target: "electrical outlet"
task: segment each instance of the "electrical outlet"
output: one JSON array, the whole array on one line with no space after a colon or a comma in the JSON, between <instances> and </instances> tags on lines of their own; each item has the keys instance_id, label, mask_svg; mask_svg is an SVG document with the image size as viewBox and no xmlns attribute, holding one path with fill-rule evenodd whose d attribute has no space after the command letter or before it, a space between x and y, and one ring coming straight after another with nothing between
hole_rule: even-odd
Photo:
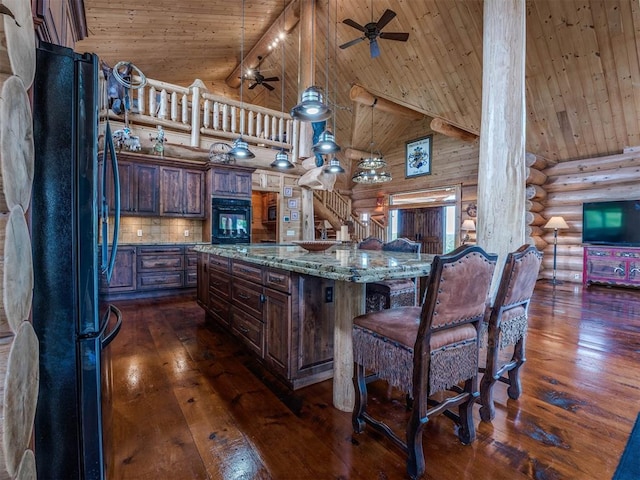
<instances>
[{"instance_id":1,"label":"electrical outlet","mask_svg":"<svg viewBox=\"0 0 640 480\"><path fill-rule=\"evenodd\" d=\"M190 230L186 229L184 231L184 236L187 237L189 236L189 231Z\"/></svg>"},{"instance_id":2,"label":"electrical outlet","mask_svg":"<svg viewBox=\"0 0 640 480\"><path fill-rule=\"evenodd\" d=\"M333 287L326 287L325 292L325 303L332 303L333 301Z\"/></svg>"},{"instance_id":3,"label":"electrical outlet","mask_svg":"<svg viewBox=\"0 0 640 480\"><path fill-rule=\"evenodd\" d=\"M138 229L137 231L137 235L138 237L142 237L143 235L143 231L142 229Z\"/></svg>"}]
</instances>

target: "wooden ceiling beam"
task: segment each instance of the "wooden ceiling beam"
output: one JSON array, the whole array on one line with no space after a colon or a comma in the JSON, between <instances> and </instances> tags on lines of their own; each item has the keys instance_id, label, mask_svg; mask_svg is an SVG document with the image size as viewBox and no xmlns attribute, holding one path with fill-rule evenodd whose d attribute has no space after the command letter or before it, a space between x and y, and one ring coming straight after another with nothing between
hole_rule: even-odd
<instances>
[{"instance_id":1,"label":"wooden ceiling beam","mask_svg":"<svg viewBox=\"0 0 640 480\"><path fill-rule=\"evenodd\" d=\"M269 46L282 31L283 25L285 34L289 34L293 30L300 20L300 0L292 0L276 20L254 46L234 69L225 81L228 86L232 88L240 88L241 68L243 64L246 67L253 67L258 65L259 61L258 57L262 57L263 61L271 52Z\"/></svg>"},{"instance_id":2,"label":"wooden ceiling beam","mask_svg":"<svg viewBox=\"0 0 640 480\"><path fill-rule=\"evenodd\" d=\"M430 128L435 132L454 138L467 142L475 142L479 137L475 134L462 129L445 121L440 118L433 118L430 124Z\"/></svg>"},{"instance_id":3,"label":"wooden ceiling beam","mask_svg":"<svg viewBox=\"0 0 640 480\"><path fill-rule=\"evenodd\" d=\"M405 117L414 120L420 120L424 118L423 114L417 111L380 97L373 94L360 85L353 85L350 91L350 99L354 102L362 104L366 106L373 107L377 109L388 113Z\"/></svg>"}]
</instances>

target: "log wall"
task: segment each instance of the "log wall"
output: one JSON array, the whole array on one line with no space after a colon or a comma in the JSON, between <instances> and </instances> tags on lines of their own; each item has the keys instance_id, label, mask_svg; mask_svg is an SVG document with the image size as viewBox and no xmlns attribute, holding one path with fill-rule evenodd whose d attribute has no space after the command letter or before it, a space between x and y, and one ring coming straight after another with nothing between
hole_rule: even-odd
<instances>
[{"instance_id":1,"label":"log wall","mask_svg":"<svg viewBox=\"0 0 640 480\"><path fill-rule=\"evenodd\" d=\"M547 177L544 188L547 193L543 202L545 207L543 213L545 221L554 216L562 216L569 225L569 229L559 231L557 253L557 279L569 282L582 282L582 202L624 200L632 198L640 198L640 152L620 154L559 163L542 170ZM546 278L551 278L553 257L553 232L545 229L541 234L543 240L548 244L544 249L545 255L543 262L545 269L541 274Z\"/></svg>"},{"instance_id":2,"label":"log wall","mask_svg":"<svg viewBox=\"0 0 640 480\"><path fill-rule=\"evenodd\" d=\"M368 212L372 217L377 217L383 213L383 205L388 205L387 198L390 193L399 193L455 185L462 185L462 195L461 222L470 217L466 212L468 205L477 203L478 161L479 149L478 142L471 143L437 133L430 129L430 117L409 123L392 150L383 152L393 179L390 183L371 185L362 185L354 184L351 194L353 209L356 213ZM432 157L431 174L410 178L405 177L404 163L406 142L432 134Z\"/></svg>"}]
</instances>

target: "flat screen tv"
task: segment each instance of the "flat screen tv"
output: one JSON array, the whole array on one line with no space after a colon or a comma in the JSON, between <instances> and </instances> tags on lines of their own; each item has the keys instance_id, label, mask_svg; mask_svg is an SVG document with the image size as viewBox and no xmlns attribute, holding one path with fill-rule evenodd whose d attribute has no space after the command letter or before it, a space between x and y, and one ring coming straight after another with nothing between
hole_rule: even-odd
<instances>
[{"instance_id":1,"label":"flat screen tv","mask_svg":"<svg viewBox=\"0 0 640 480\"><path fill-rule=\"evenodd\" d=\"M640 247L640 200L628 200L624 201L592 202L583 204L583 228L582 239L584 244L632 246Z\"/></svg>"}]
</instances>

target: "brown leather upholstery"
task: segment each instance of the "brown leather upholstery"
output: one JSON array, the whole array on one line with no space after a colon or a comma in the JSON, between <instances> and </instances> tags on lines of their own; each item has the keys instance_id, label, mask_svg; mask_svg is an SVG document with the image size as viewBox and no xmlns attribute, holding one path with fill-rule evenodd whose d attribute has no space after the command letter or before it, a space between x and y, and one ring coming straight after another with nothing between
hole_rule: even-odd
<instances>
[{"instance_id":1,"label":"brown leather upholstery","mask_svg":"<svg viewBox=\"0 0 640 480\"><path fill-rule=\"evenodd\" d=\"M497 256L486 254L479 246L463 246L448 255L436 256L433 263L424 304L420 307L398 307L370 313L356 317L353 325L354 378L356 402L352 418L354 430L359 433L363 431L365 423L384 434L408 454L407 469L412 479L421 476L425 469L422 447L422 429L431 416L446 412L459 426L458 435L463 444L474 440L473 406L477 397L478 351L479 330L486 308L486 303ZM367 384L366 371L370 371L374 377L384 380L408 393L413 400L413 407L406 434L406 443L381 420L374 419L367 411ZM446 404L438 404L431 395L444 390L451 390L452 394L447 396ZM450 410L458 406L458 414Z\"/></svg>"},{"instance_id":2,"label":"brown leather upholstery","mask_svg":"<svg viewBox=\"0 0 640 480\"><path fill-rule=\"evenodd\" d=\"M375 237L367 237L361 241L358 245L358 249L369 250L374 250L378 251L382 250L383 242L379 239Z\"/></svg>"},{"instance_id":3,"label":"brown leather upholstery","mask_svg":"<svg viewBox=\"0 0 640 480\"><path fill-rule=\"evenodd\" d=\"M510 253L507 257L494 303L485 318L487 322L483 328L487 333L487 360L480 386L481 400L480 416L483 421L491 421L495 416L495 408L493 396L493 388L497 380L508 385L507 394L512 399L518 399L521 393L520 368L525 362L525 345L529 303L534 290L542 259L542 253L532 246L524 245L515 252ZM501 365L499 361L499 351L513 345L513 353L510 361Z\"/></svg>"}]
</instances>

